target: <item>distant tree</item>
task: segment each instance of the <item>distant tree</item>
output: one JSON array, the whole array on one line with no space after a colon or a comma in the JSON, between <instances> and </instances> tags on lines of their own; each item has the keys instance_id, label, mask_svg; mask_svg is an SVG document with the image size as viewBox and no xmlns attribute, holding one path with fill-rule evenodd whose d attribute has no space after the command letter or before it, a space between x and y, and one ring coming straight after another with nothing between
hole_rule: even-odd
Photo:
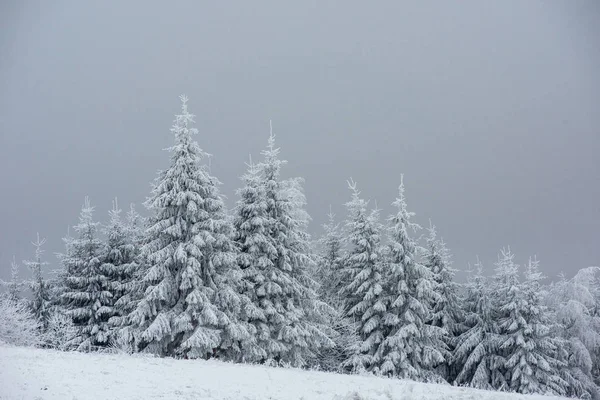
<instances>
[{"instance_id":1,"label":"distant tree","mask_svg":"<svg viewBox=\"0 0 600 400\"><path fill-rule=\"evenodd\" d=\"M33 296L31 303L32 310L39 323L42 330L46 331L48 327L48 323L52 306L51 301L51 296L48 285L43 275L42 268L49 264L42 260L43 251L42 247L45 243L47 239L41 239L38 232L36 242L31 242L35 248L35 257L33 261L24 261L24 263L32 272L32 280L28 283Z\"/></svg>"},{"instance_id":2,"label":"distant tree","mask_svg":"<svg viewBox=\"0 0 600 400\"><path fill-rule=\"evenodd\" d=\"M343 286L343 239L341 234L339 225L335 221L335 215L330 211L328 215L328 222L323 225L324 233L319 242L320 252L318 260L316 273L319 284L319 296L336 309L343 309L343 300L341 293Z\"/></svg>"},{"instance_id":3,"label":"distant tree","mask_svg":"<svg viewBox=\"0 0 600 400\"><path fill-rule=\"evenodd\" d=\"M0 284L6 288L6 292L9 298L13 301L19 301L21 298L21 292L23 285L23 281L19 277L19 266L16 262L14 255L11 264L11 277L10 281L6 281L0 280Z\"/></svg>"}]
</instances>

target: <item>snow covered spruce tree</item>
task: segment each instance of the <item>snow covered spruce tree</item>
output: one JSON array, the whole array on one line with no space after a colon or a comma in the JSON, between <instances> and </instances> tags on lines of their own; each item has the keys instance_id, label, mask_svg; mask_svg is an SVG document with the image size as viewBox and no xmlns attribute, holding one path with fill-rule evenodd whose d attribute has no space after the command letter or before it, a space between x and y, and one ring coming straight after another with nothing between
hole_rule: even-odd
<instances>
[{"instance_id":1,"label":"snow covered spruce tree","mask_svg":"<svg viewBox=\"0 0 600 400\"><path fill-rule=\"evenodd\" d=\"M439 373L448 383L453 381L457 373L450 365L451 354L455 338L463 332L463 317L458 296L458 286L454 281L456 270L451 267L450 255L443 240L438 238L435 226L430 223L429 233L424 256L424 264L433 274L435 284L434 289L436 296L432 298L433 302L430 306L432 310L431 318L428 323L443 330L442 345L438 350L443 354L446 361L440 365Z\"/></svg>"},{"instance_id":2,"label":"snow covered spruce tree","mask_svg":"<svg viewBox=\"0 0 600 400\"><path fill-rule=\"evenodd\" d=\"M47 239L40 239L38 232L36 242L31 242L35 248L35 258L31 261L24 261L24 263L32 272L32 279L29 284L32 295L31 307L34 315L38 321L42 330L46 331L48 327L48 323L51 315L51 310L52 306L51 301L51 296L48 285L43 276L42 268L49 263L42 261L43 250L42 247L45 243Z\"/></svg>"},{"instance_id":3,"label":"snow covered spruce tree","mask_svg":"<svg viewBox=\"0 0 600 400\"><path fill-rule=\"evenodd\" d=\"M583 398L600 399L600 389L594 381L594 366L597 361L594 357L597 350L600 346L600 318L593 313L596 302L594 298L594 275L600 272L600 268L590 267L581 270L571 279L566 279L563 275L559 282L553 284L549 289L544 302L549 308L556 323L556 328L554 332L562 341L560 359L568 365L561 370L561 376L569 385L567 395Z\"/></svg>"},{"instance_id":4,"label":"snow covered spruce tree","mask_svg":"<svg viewBox=\"0 0 600 400\"><path fill-rule=\"evenodd\" d=\"M382 328L382 319L386 310L386 305L383 300L384 265L381 255L380 238L382 228L379 218L379 209L368 211L368 201L362 198L355 182L349 181L349 187L352 192L352 198L346 205L348 212L348 218L346 223L347 239L349 249L343 260L343 273L341 293L345 300L344 313L354 322L354 326L358 339L351 349L351 355L344 363L344 367L359 371L363 370L374 371L378 366L374 357L376 350L385 337Z\"/></svg>"},{"instance_id":5,"label":"snow covered spruce tree","mask_svg":"<svg viewBox=\"0 0 600 400\"><path fill-rule=\"evenodd\" d=\"M250 347L244 352L244 359L250 361L263 361L302 366L312 362L321 347L332 345L327 333L329 329L320 313L325 305L316 298L315 283L308 274L313 259L310 253L310 238L306 230L309 217L304 210L305 200L299 179L280 180L280 170L285 161L279 159L279 149L275 147L274 137L271 132L267 150L262 152L265 160L256 166L252 165L243 179L245 186L237 192L240 196L235 217L236 240L240 251L239 260L245 281L244 292L254 305L245 313L246 320L254 326L256 333L256 346Z\"/></svg>"},{"instance_id":6,"label":"snow covered spruce tree","mask_svg":"<svg viewBox=\"0 0 600 400\"><path fill-rule=\"evenodd\" d=\"M475 266L476 270L475 275L467 281L466 296L464 301L465 323L467 330L456 339L452 363L453 367L459 372L453 384L468 386L481 389L492 390L500 386L499 384L504 383L504 377L502 371L504 364L504 359L497 355L499 351L498 327L491 297L493 290L490 286L489 280L483 275L483 267L478 258Z\"/></svg>"},{"instance_id":7,"label":"snow covered spruce tree","mask_svg":"<svg viewBox=\"0 0 600 400\"><path fill-rule=\"evenodd\" d=\"M270 240L267 222L265 188L262 182L259 167L250 161L247 172L241 178L245 186L235 191L239 197L234 213L233 223L234 229L234 238L238 251L238 264L242 271L241 290L252 301L242 308L241 318L245 321L251 321L253 328L252 333L258 338L244 347L241 360L250 362L267 359L267 351L263 348L259 338L264 341L270 339L270 331L266 323L266 315L259 306L255 297L253 280L260 275L262 270L266 269L271 263L270 259L276 256L276 249Z\"/></svg>"},{"instance_id":8,"label":"snow covered spruce tree","mask_svg":"<svg viewBox=\"0 0 600 400\"><path fill-rule=\"evenodd\" d=\"M125 222L125 229L128 240L133 245L134 249L134 258L138 258L141 253L141 246L144 239L144 235L146 227L146 219L139 214L136 209L135 204L131 203L130 208L126 215Z\"/></svg>"},{"instance_id":9,"label":"snow covered spruce tree","mask_svg":"<svg viewBox=\"0 0 600 400\"><path fill-rule=\"evenodd\" d=\"M143 279L147 270L141 251L144 238L145 220L136 210L134 204L130 204L130 209L127 213L125 219L122 223L122 228L125 244L123 248L126 252L129 262L125 273L115 284L114 290L117 296L114 302L115 315L108 320L113 331L112 345L122 351L129 353L136 351L136 334L140 333L130 324L130 316L144 295L145 287Z\"/></svg>"},{"instance_id":10,"label":"snow covered spruce tree","mask_svg":"<svg viewBox=\"0 0 600 400\"><path fill-rule=\"evenodd\" d=\"M93 220L93 209L87 196L80 214L79 223L73 227L79 237L66 240L66 253L60 256L64 271L64 291L61 295L63 306L72 319L78 333L71 340L69 345L83 351L87 351L108 345L110 332L108 321L112 311L112 293L106 289L107 283L107 278L103 273L101 266L104 255L104 247L102 242L98 237L99 223Z\"/></svg>"},{"instance_id":11,"label":"snow covered spruce tree","mask_svg":"<svg viewBox=\"0 0 600 400\"><path fill-rule=\"evenodd\" d=\"M14 257L11 263L11 279L8 285L8 290L9 298L14 301L19 301L21 298L21 291L23 284L19 276L19 266L16 261Z\"/></svg>"},{"instance_id":12,"label":"snow covered spruce tree","mask_svg":"<svg viewBox=\"0 0 600 400\"><path fill-rule=\"evenodd\" d=\"M524 313L526 305L519 278L519 265L514 263L514 255L509 248L502 249L496 267L493 285L494 289L493 303L498 323L498 354L504 361L500 367L505 382L496 382L495 389L506 390L511 390L511 365L515 364L513 357L525 340L522 336L523 330L527 328L527 322ZM517 375L522 371L516 370Z\"/></svg>"},{"instance_id":13,"label":"snow covered spruce tree","mask_svg":"<svg viewBox=\"0 0 600 400\"><path fill-rule=\"evenodd\" d=\"M67 226L67 234L62 239L65 250L61 253L54 253L59 262L59 267L51 272L54 277L49 283L49 291L53 310L55 310L65 315L66 315L66 311L65 302L62 295L66 290L67 285L66 281L69 272L67 269L68 266L65 262L67 257L69 257L73 252L73 245L74 239L71 234L71 227Z\"/></svg>"},{"instance_id":14,"label":"snow covered spruce tree","mask_svg":"<svg viewBox=\"0 0 600 400\"><path fill-rule=\"evenodd\" d=\"M419 226L410 220L415 214L407 210L404 185L402 178L399 188L399 196L392 204L398 211L389 218L389 242L387 252L387 259L389 274L386 278L384 303L386 308L382 323L385 338L378 348L375 357L378 363L378 372L382 374L423 381L443 381L434 368L445 361L443 352L444 346L443 340L444 330L440 327L427 324L431 317L431 305L438 297L435 291L434 275L428 268L417 261L417 247L408 230L417 230Z\"/></svg>"},{"instance_id":15,"label":"snow covered spruce tree","mask_svg":"<svg viewBox=\"0 0 600 400\"><path fill-rule=\"evenodd\" d=\"M498 381L492 383L495 389L502 390L510 390L511 378L511 373L508 363L509 358L517 351L518 346L515 336L519 336L526 323L526 321L522 313L524 306L524 297L521 291L521 286L519 280L519 266L514 263L514 255L509 248L507 249L502 249L498 260L495 265L496 266L493 284L493 304L498 324L497 338L498 344L497 356L503 361L497 366L500 372Z\"/></svg>"},{"instance_id":16,"label":"snow covered spruce tree","mask_svg":"<svg viewBox=\"0 0 600 400\"><path fill-rule=\"evenodd\" d=\"M594 322L594 329L600 337L600 267L590 267L583 270L586 271L590 271L592 275L590 279L590 291L595 300L593 305L590 310L590 313ZM600 389L600 345L598 345L592 353L593 364L592 369L592 376L594 376L594 382Z\"/></svg>"},{"instance_id":17,"label":"snow covered spruce tree","mask_svg":"<svg viewBox=\"0 0 600 400\"><path fill-rule=\"evenodd\" d=\"M171 131L174 135L175 143L169 150L171 154L171 163L168 169L159 174L146 206L152 213L142 246L142 257L148 265L142 281L145 288L144 295L130 315L130 321L139 332L137 336L138 349L164 356L168 355L191 358L208 357L214 354L226 352L229 359L234 357L231 353L239 352L239 344L251 339L250 332L237 319L242 302L238 293L239 275L234 244L231 238L232 228L221 196L218 189L219 181L209 174L207 166L202 163L208 156L191 137L198 131L191 127L194 116L188 112L187 98L181 95L182 111L176 117Z\"/></svg>"},{"instance_id":18,"label":"snow covered spruce tree","mask_svg":"<svg viewBox=\"0 0 600 400\"><path fill-rule=\"evenodd\" d=\"M0 280L0 284L6 288L6 293L10 300L15 301L19 301L21 298L21 292L23 285L23 281L19 277L19 266L16 261L14 255L11 264L11 277L10 281L6 281Z\"/></svg>"},{"instance_id":19,"label":"snow covered spruce tree","mask_svg":"<svg viewBox=\"0 0 600 400\"><path fill-rule=\"evenodd\" d=\"M335 215L330 211L328 215L328 222L323 224L324 234L319 240L320 251L316 273L319 284L319 295L324 301L338 309L342 308L343 299L340 293L343 285L343 251L343 247L342 238L339 225L335 221Z\"/></svg>"},{"instance_id":20,"label":"snow covered spruce tree","mask_svg":"<svg viewBox=\"0 0 600 400\"><path fill-rule=\"evenodd\" d=\"M343 286L343 241L339 226L335 221L335 216L330 210L328 217L328 222L323 225L324 233L318 244L320 251L317 258L315 275L319 286L318 290L319 298L331 307L331 313L326 314L328 324L333 330L332 340L336 344L332 347L324 349L319 353L319 364L323 369L331 371L341 371L343 362L352 355L352 348L357 343L353 319L346 316L344 312L345 303L341 293Z\"/></svg>"},{"instance_id":21,"label":"snow covered spruce tree","mask_svg":"<svg viewBox=\"0 0 600 400\"><path fill-rule=\"evenodd\" d=\"M117 198L113 202L113 207L109 212L109 221L104 229L107 240L104 259L101 268L103 273L107 278L104 288L112 294L111 309L108 313L111 332L111 341L115 341L118 328L124 326L126 318L133 308L131 298L134 288L136 276L139 267L136 259L138 251L131 227L124 222L121 216L122 211L118 206Z\"/></svg>"},{"instance_id":22,"label":"snow covered spruce tree","mask_svg":"<svg viewBox=\"0 0 600 400\"><path fill-rule=\"evenodd\" d=\"M509 298L504 307L498 311L506 315L500 325L504 340L499 347L506 353L506 361L507 375L510 391L527 394L540 393L544 394L565 395L567 390L567 383L559 377L562 364L557 358L560 343L552 334L547 311L541 302L541 287L540 282L542 276L538 268L538 261L530 259L525 272L525 279L522 284L508 291Z\"/></svg>"}]
</instances>

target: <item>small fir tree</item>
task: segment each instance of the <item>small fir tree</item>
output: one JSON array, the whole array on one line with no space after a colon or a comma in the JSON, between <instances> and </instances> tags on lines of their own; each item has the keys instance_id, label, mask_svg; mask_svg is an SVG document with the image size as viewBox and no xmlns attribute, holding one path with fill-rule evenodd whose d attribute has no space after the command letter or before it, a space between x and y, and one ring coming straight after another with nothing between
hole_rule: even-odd
<instances>
[{"instance_id":1,"label":"small fir tree","mask_svg":"<svg viewBox=\"0 0 600 400\"><path fill-rule=\"evenodd\" d=\"M38 232L36 242L31 242L35 248L35 257L33 261L25 261L24 263L32 272L32 279L29 286L32 294L32 299L31 304L32 310L39 323L41 328L44 332L47 330L52 306L51 301L51 296L47 282L44 278L42 269L49 264L42 260L43 251L42 246L46 243L46 239L41 239Z\"/></svg>"},{"instance_id":2,"label":"small fir tree","mask_svg":"<svg viewBox=\"0 0 600 400\"><path fill-rule=\"evenodd\" d=\"M101 266L104 255L104 247L102 242L98 237L99 223L93 220L94 209L86 196L80 215L80 222L73 227L78 234L77 238L66 240L67 250L61 257L65 274L64 291L61 295L64 307L71 318L78 332L69 344L80 350L92 350L109 345L110 330L107 323L112 311L112 293L106 289L108 278L103 273Z\"/></svg>"}]
</instances>

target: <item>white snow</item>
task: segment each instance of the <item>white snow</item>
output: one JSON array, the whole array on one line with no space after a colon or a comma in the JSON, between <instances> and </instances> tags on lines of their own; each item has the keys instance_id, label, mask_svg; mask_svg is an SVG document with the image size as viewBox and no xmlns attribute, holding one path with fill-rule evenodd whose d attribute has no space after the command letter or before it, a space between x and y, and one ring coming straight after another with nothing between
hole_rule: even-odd
<instances>
[{"instance_id":1,"label":"white snow","mask_svg":"<svg viewBox=\"0 0 600 400\"><path fill-rule=\"evenodd\" d=\"M0 400L33 400L58 399L62 400L109 399L130 400L134 399L245 400L335 400L433 400L437 399L452 400L527 400L551 399L550 397L509 394L383 378L343 375L319 372L224 363L218 361L180 360L109 354L89 354L27 348L11 347L0 345Z\"/></svg>"}]
</instances>

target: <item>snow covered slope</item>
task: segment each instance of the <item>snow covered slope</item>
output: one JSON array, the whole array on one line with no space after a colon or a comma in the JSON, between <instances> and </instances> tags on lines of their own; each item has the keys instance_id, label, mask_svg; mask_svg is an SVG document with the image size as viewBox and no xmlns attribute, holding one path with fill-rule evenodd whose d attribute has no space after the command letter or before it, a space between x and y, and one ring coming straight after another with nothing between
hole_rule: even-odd
<instances>
[{"instance_id":1,"label":"snow covered slope","mask_svg":"<svg viewBox=\"0 0 600 400\"><path fill-rule=\"evenodd\" d=\"M268 400L326 400L432 400L436 399L453 400L461 399L478 400L537 400L550 398L539 396L524 396L380 378L342 375L318 372L229 364L216 361L180 360L101 354L68 353L46 350L0 346L0 399L21 400L56 399L64 400L105 399L129 400L134 399L153 399Z\"/></svg>"}]
</instances>

